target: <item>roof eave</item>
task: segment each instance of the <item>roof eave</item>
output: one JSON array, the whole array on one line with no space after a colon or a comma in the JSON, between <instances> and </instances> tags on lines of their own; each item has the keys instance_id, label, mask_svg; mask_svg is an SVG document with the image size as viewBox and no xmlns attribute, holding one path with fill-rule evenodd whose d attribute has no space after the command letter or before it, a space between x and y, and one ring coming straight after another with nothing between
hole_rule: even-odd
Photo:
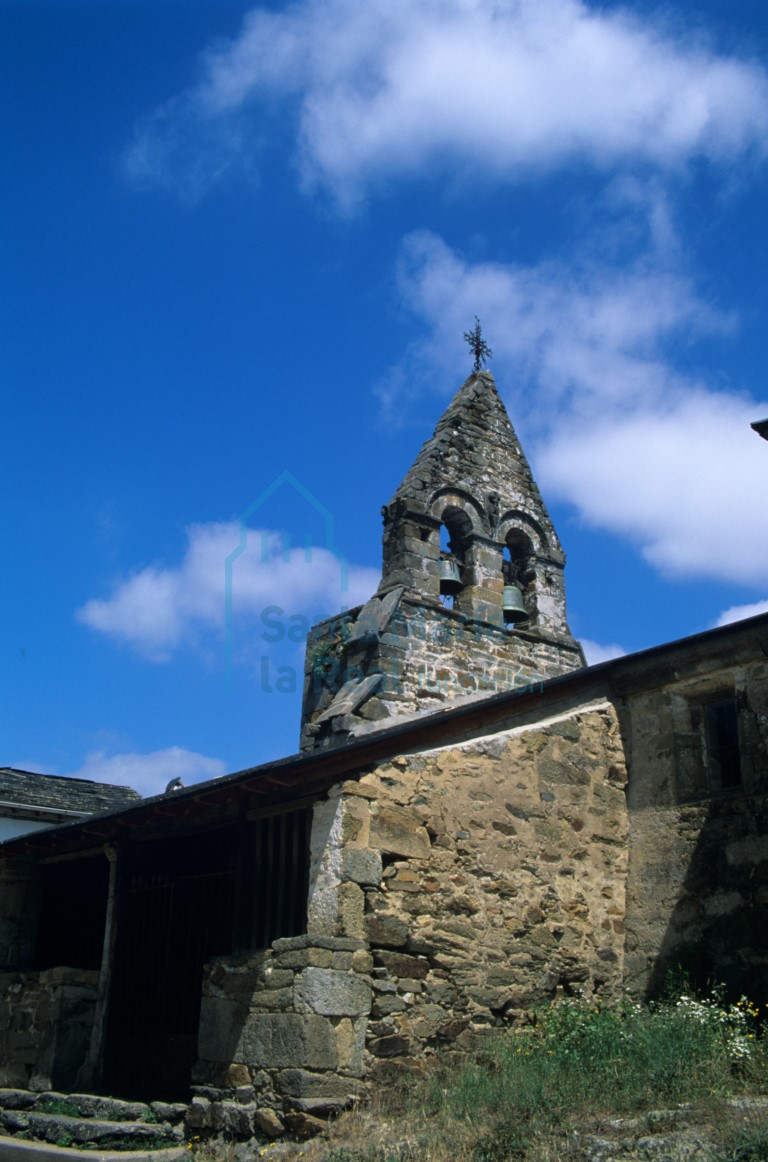
<instances>
[{"instance_id":1,"label":"roof eave","mask_svg":"<svg viewBox=\"0 0 768 1162\"><path fill-rule=\"evenodd\" d=\"M760 615L552 678L533 689L510 691L470 699L348 740L336 747L295 755L132 804L120 810L94 815L88 819L10 839L0 845L0 856L44 855L48 849L76 844L79 837L92 844L111 842L149 823L198 815L200 807L225 806L244 791L262 799L264 806L320 796L336 783L375 762L422 747L442 746L462 739L473 729L493 730L513 712L519 715L570 694L585 696L596 688L606 692L625 692L666 681L677 674L687 656L698 655L704 645L732 640L734 650L742 643L753 649L756 632L761 650L768 656L768 613Z\"/></svg>"}]
</instances>

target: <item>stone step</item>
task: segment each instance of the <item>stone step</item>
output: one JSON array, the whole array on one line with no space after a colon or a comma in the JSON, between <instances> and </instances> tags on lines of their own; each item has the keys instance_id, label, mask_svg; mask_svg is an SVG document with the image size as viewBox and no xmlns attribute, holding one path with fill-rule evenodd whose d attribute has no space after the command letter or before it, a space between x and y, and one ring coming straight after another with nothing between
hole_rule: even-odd
<instances>
[{"instance_id":1,"label":"stone step","mask_svg":"<svg viewBox=\"0 0 768 1162\"><path fill-rule=\"evenodd\" d=\"M50 1147L87 1149L91 1158L92 1151L117 1150L130 1156L130 1152L166 1150L180 1145L184 1139L184 1117L187 1108L185 1104L131 1102L85 1094L38 1093L22 1090L0 1089L0 1135L19 1143L47 1143ZM4 1143L0 1147L0 1158L4 1158L8 1147Z\"/></svg>"},{"instance_id":2,"label":"stone step","mask_svg":"<svg viewBox=\"0 0 768 1162\"><path fill-rule=\"evenodd\" d=\"M84 1118L101 1118L112 1121L139 1121L177 1125L183 1121L187 1108L185 1103L152 1102L146 1103L88 1094L62 1093L53 1091L37 1092L19 1089L0 1088L0 1109L34 1109L39 1112L60 1112Z\"/></svg>"},{"instance_id":3,"label":"stone step","mask_svg":"<svg viewBox=\"0 0 768 1162\"><path fill-rule=\"evenodd\" d=\"M86 1162L128 1162L184 1162L188 1155L187 1147L179 1147L158 1151L120 1151L88 1150L85 1156L82 1150L29 1141L0 1137L0 1159L4 1162Z\"/></svg>"}]
</instances>

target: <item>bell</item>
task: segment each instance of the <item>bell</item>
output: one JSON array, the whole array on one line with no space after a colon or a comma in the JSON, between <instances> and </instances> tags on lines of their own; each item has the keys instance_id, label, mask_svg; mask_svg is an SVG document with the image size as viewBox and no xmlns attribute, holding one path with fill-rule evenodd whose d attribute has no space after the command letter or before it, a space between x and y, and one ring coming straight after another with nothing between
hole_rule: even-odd
<instances>
[{"instance_id":1,"label":"bell","mask_svg":"<svg viewBox=\"0 0 768 1162\"><path fill-rule=\"evenodd\" d=\"M439 569L439 591L441 596L453 596L459 592L462 588L461 576L459 566L455 560L449 559L441 559Z\"/></svg>"},{"instance_id":2,"label":"bell","mask_svg":"<svg viewBox=\"0 0 768 1162\"><path fill-rule=\"evenodd\" d=\"M503 614L505 622L510 623L517 623L528 619L529 615L525 607L522 591L516 584L506 584L503 589Z\"/></svg>"}]
</instances>

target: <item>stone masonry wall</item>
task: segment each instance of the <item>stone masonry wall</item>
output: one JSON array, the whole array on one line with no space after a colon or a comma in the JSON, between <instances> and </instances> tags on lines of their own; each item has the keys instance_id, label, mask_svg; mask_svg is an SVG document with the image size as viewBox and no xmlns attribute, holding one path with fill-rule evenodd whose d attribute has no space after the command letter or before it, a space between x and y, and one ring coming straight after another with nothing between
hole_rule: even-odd
<instances>
[{"instance_id":1,"label":"stone masonry wall","mask_svg":"<svg viewBox=\"0 0 768 1162\"><path fill-rule=\"evenodd\" d=\"M628 987L640 996L657 996L669 984L669 974L682 975L703 991L722 983L733 997L747 995L764 1005L768 997L768 796L735 795L700 804L644 810L632 815L631 871L628 887L627 954Z\"/></svg>"},{"instance_id":2,"label":"stone masonry wall","mask_svg":"<svg viewBox=\"0 0 768 1162\"><path fill-rule=\"evenodd\" d=\"M628 983L635 992L653 994L664 988L667 972L682 969L702 988L723 981L734 994L746 993L764 1002L768 999L768 670L766 660L722 669L708 653L686 679L628 696L622 718L628 753L631 757L629 790L630 828L626 967ZM741 785L724 789L714 786L696 710L712 698L733 697L738 707Z\"/></svg>"},{"instance_id":3,"label":"stone masonry wall","mask_svg":"<svg viewBox=\"0 0 768 1162\"><path fill-rule=\"evenodd\" d=\"M489 694L540 687L545 680L582 666L583 662L578 646L555 636L548 642L521 629L502 628L468 620L450 610L411 603L405 598L381 644L380 657L387 679L378 693L378 699L393 715L438 706L457 696L479 693ZM359 712L365 718L367 709L364 705Z\"/></svg>"},{"instance_id":4,"label":"stone masonry wall","mask_svg":"<svg viewBox=\"0 0 768 1162\"><path fill-rule=\"evenodd\" d=\"M528 1015L532 1006L565 991L608 996L622 987L627 825L623 753L617 718L609 703L566 710L538 725L504 730L487 738L391 759L334 788L314 809L307 935L278 941L263 953L215 961L206 969L191 1127L248 1135L250 1125L276 1135L304 1119L348 1105L359 1097L371 1080L422 1067L431 1054L471 1051L489 1029Z\"/></svg>"},{"instance_id":5,"label":"stone masonry wall","mask_svg":"<svg viewBox=\"0 0 768 1162\"><path fill-rule=\"evenodd\" d=\"M363 1092L365 1034L371 1003L370 955L363 941L343 938L303 936L276 940L267 951L239 958L222 958L206 966L199 1036L199 1058L194 1075L194 1097L188 1119L190 1129L217 1130L245 1138L260 1130L277 1137L286 1127L301 1130L302 1121L351 1105Z\"/></svg>"},{"instance_id":6,"label":"stone masonry wall","mask_svg":"<svg viewBox=\"0 0 768 1162\"><path fill-rule=\"evenodd\" d=\"M369 1066L410 1065L430 1052L471 1048L482 1031L524 1014L534 1005L564 990L605 995L620 989L623 973L623 933L627 822L624 792L625 772L618 722L609 704L565 714L536 728L520 728L469 743L397 758L343 785L324 807L326 844L315 869L315 890L310 899L310 927L368 942L373 960L373 1001L366 1042Z\"/></svg>"},{"instance_id":7,"label":"stone masonry wall","mask_svg":"<svg viewBox=\"0 0 768 1162\"><path fill-rule=\"evenodd\" d=\"M583 656L577 644L563 636L534 635L523 628L507 628L472 620L437 603L433 606L403 596L382 633L344 643L348 627L355 625L357 616L372 618L365 607L313 627L305 661L302 748L314 747L322 736L335 745L344 737L390 722L399 715L412 714L441 706L455 697L537 689L548 679L583 666ZM328 718L320 729L315 724L342 690L357 687L374 675L382 676L365 700L355 704L350 713ZM321 652L323 642L328 643L327 653Z\"/></svg>"},{"instance_id":8,"label":"stone masonry wall","mask_svg":"<svg viewBox=\"0 0 768 1162\"><path fill-rule=\"evenodd\" d=\"M53 1089L70 1089L76 1086L78 1073L86 1059L94 1020L99 973L65 967L57 967L38 973L4 973L0 977L0 1086L28 1088L42 1092Z\"/></svg>"}]
</instances>

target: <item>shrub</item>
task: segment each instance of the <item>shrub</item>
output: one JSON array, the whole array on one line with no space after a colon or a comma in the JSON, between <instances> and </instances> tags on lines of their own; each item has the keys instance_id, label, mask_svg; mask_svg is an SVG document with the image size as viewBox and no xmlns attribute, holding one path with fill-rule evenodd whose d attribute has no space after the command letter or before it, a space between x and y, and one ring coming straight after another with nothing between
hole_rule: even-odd
<instances>
[{"instance_id":1,"label":"shrub","mask_svg":"<svg viewBox=\"0 0 768 1162\"><path fill-rule=\"evenodd\" d=\"M768 1125L757 1125L740 1130L727 1144L723 1154L723 1162L768 1162Z\"/></svg>"},{"instance_id":2,"label":"shrub","mask_svg":"<svg viewBox=\"0 0 768 1162\"><path fill-rule=\"evenodd\" d=\"M706 999L688 995L649 1008L627 1001L609 1007L571 998L538 1011L533 1026L499 1036L476 1064L464 1068L449 1082L445 1077L435 1082L430 1095L431 1112L483 1127L475 1155L479 1162L524 1156L531 1139L542 1133L550 1133L575 1113L586 1117L607 1113L646 1112L650 1109L727 1094L737 1088L761 1055L755 1029L757 1009L745 999L727 1006L718 990Z\"/></svg>"}]
</instances>

